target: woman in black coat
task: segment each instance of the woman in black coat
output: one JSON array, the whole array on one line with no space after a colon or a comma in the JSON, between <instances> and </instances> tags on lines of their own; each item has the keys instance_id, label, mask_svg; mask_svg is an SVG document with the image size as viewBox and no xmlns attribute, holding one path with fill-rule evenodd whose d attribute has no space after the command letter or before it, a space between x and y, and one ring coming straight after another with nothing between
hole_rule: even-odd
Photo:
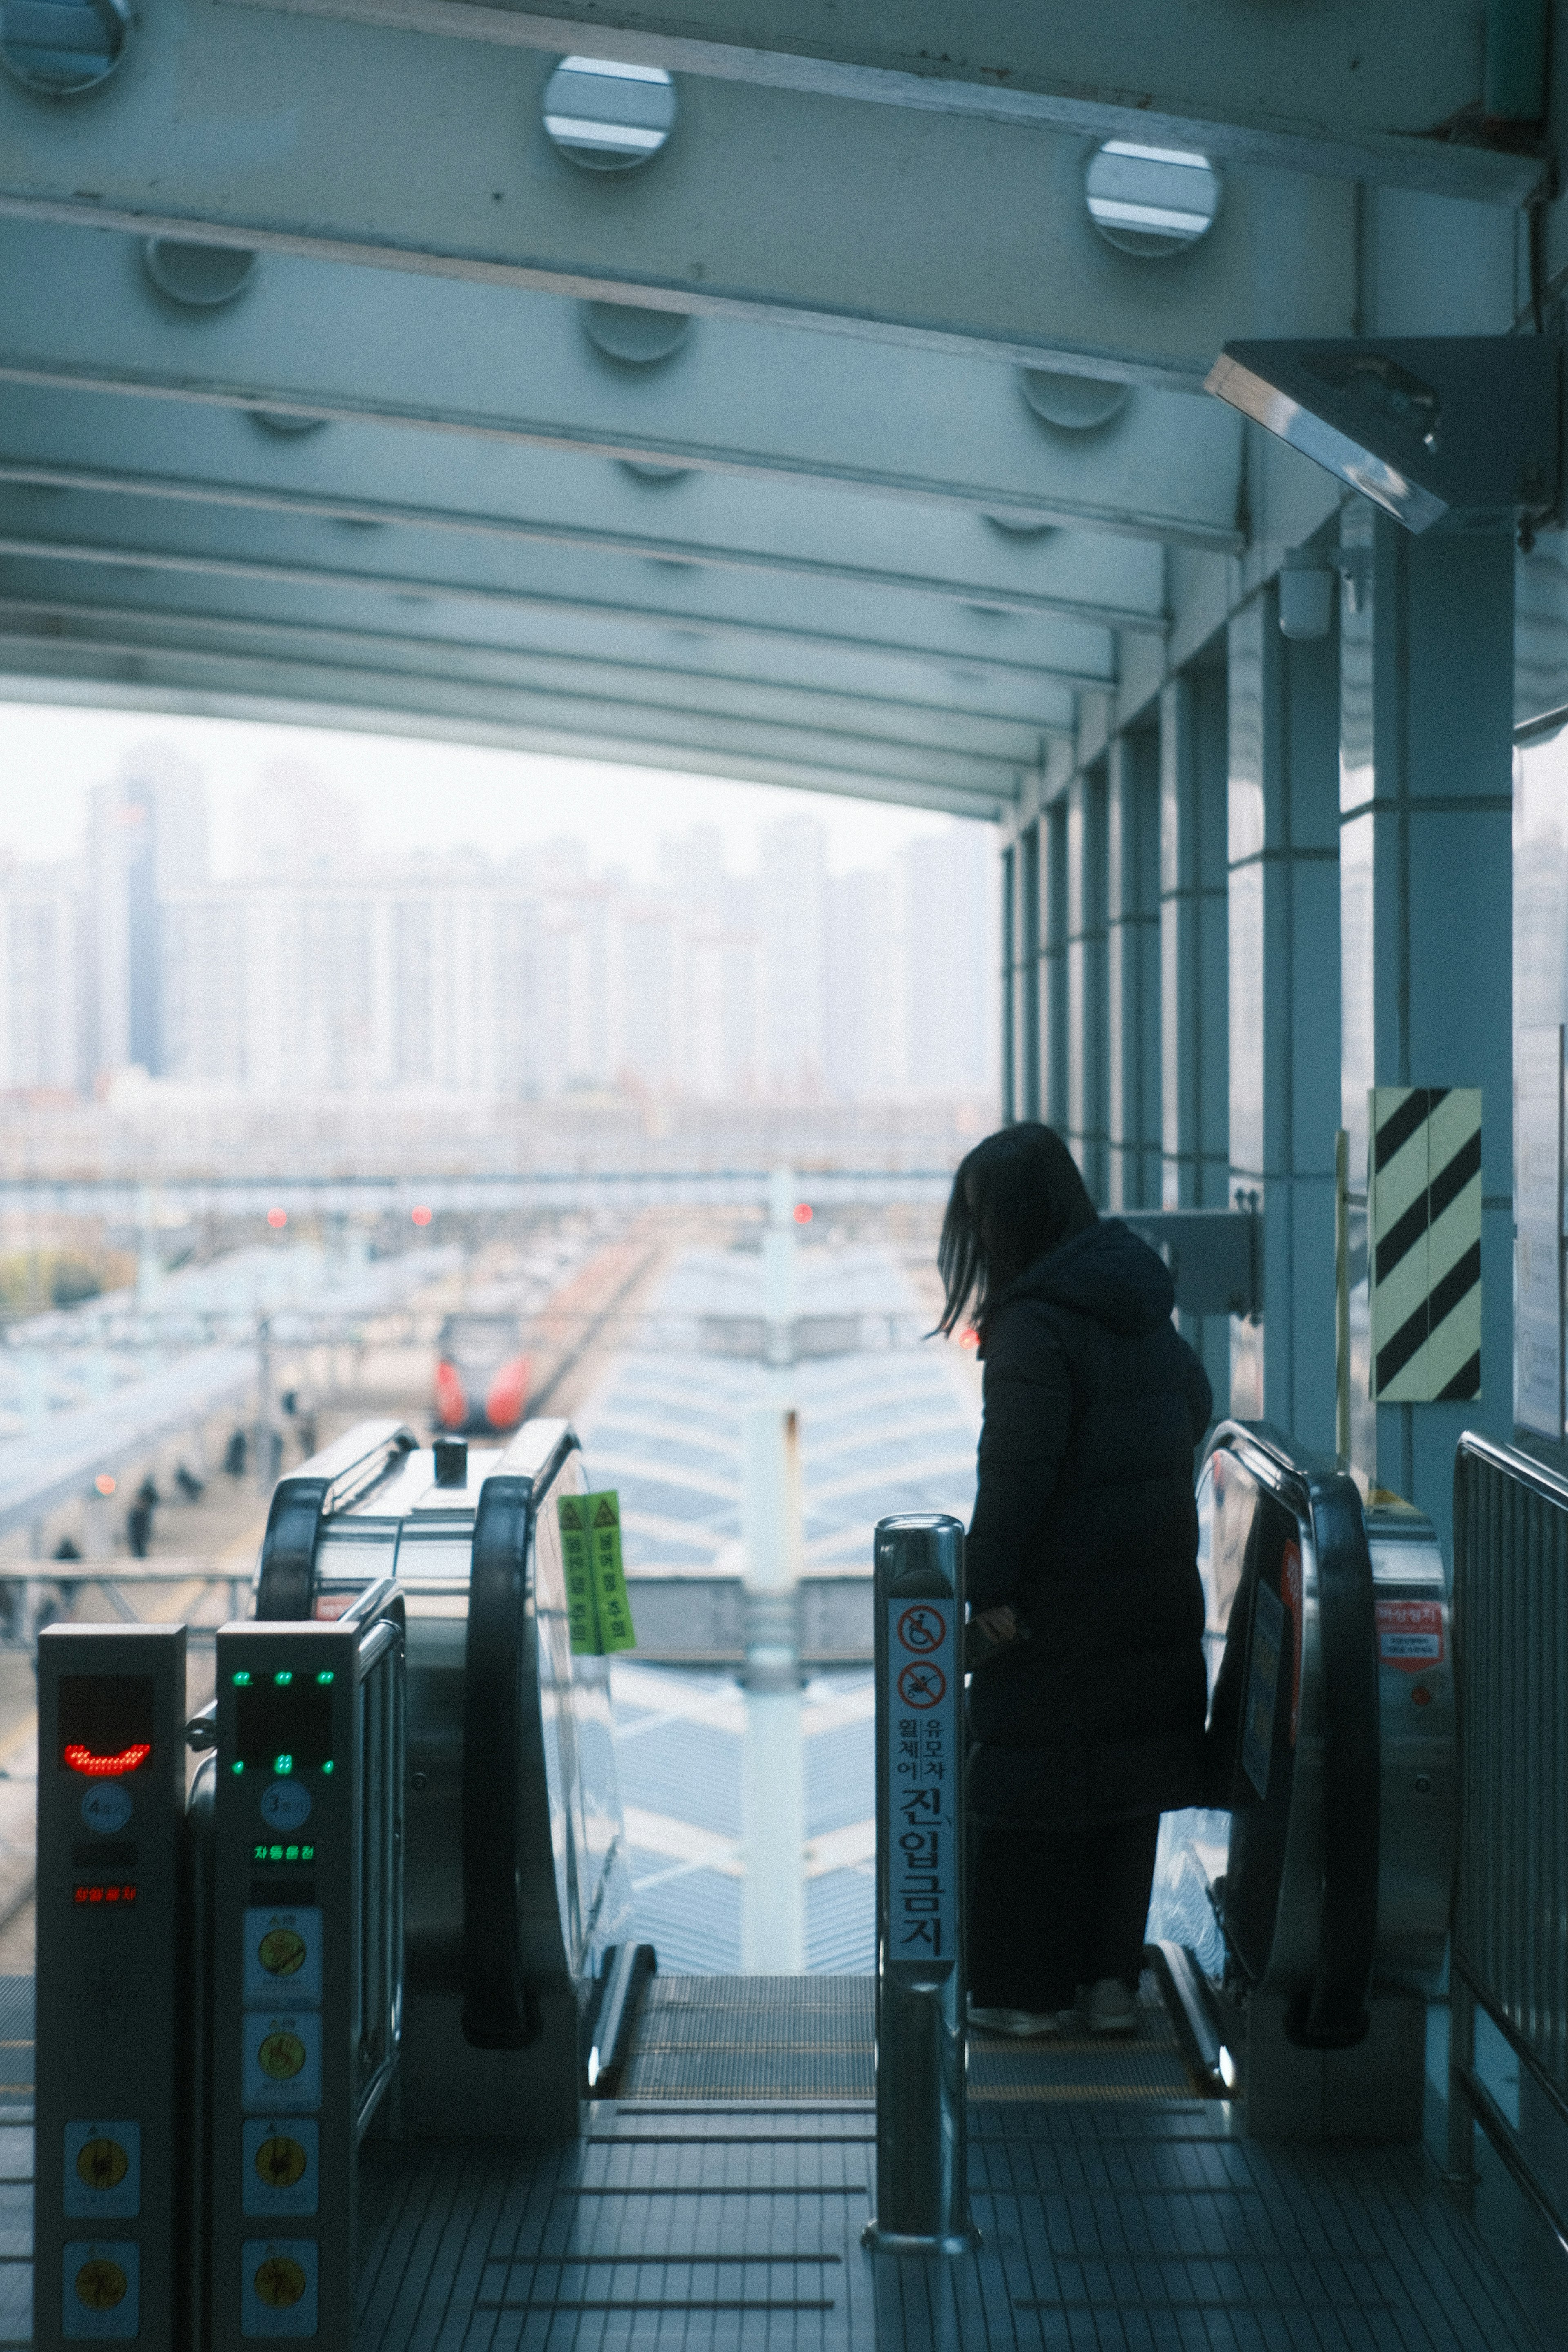
<instances>
[{"instance_id":1,"label":"woman in black coat","mask_svg":"<svg viewBox=\"0 0 1568 2352\"><path fill-rule=\"evenodd\" d=\"M1212 1410L1211 1386L1196 1356L1173 1329L1172 1278L1159 1256L1116 1218L1099 1218L1067 1147L1050 1128L1021 1122L986 1139L958 1169L938 1251L946 1299L941 1329L951 1334L972 1303L984 1370L978 1493L965 1555L970 1615L998 1647L970 1678L967 1915L971 2018L989 2029L1025 2035L1056 2032L1078 1998L1094 2032L1131 2032L1161 1812L1200 1802L1206 1690L1193 1465Z\"/></svg>"}]
</instances>

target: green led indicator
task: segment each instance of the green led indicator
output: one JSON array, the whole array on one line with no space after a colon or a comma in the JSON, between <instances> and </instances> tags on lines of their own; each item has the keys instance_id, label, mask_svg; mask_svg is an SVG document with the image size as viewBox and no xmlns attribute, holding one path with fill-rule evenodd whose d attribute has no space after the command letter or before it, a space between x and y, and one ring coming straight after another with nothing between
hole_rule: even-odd
<instances>
[{"instance_id":1,"label":"green led indicator","mask_svg":"<svg viewBox=\"0 0 1568 2352\"><path fill-rule=\"evenodd\" d=\"M300 1847L296 1844L291 1844L286 1848L285 1859L289 1861L297 1861L300 1857Z\"/></svg>"},{"instance_id":2,"label":"green led indicator","mask_svg":"<svg viewBox=\"0 0 1568 2352\"><path fill-rule=\"evenodd\" d=\"M243 1760L236 1759L231 1767L232 1772L237 1775L241 1774L245 1769Z\"/></svg>"},{"instance_id":3,"label":"green led indicator","mask_svg":"<svg viewBox=\"0 0 1568 2352\"><path fill-rule=\"evenodd\" d=\"M316 1679L319 1685L331 1685L335 1679L335 1674L333 1670L324 1670L318 1673Z\"/></svg>"},{"instance_id":4,"label":"green led indicator","mask_svg":"<svg viewBox=\"0 0 1568 2352\"><path fill-rule=\"evenodd\" d=\"M313 1845L307 1844L300 1848L300 1859L309 1862L314 1862L314 1850Z\"/></svg>"},{"instance_id":5,"label":"green led indicator","mask_svg":"<svg viewBox=\"0 0 1568 2352\"><path fill-rule=\"evenodd\" d=\"M331 1774L335 1768L331 1759L326 1759L321 1769L324 1774Z\"/></svg>"},{"instance_id":6,"label":"green led indicator","mask_svg":"<svg viewBox=\"0 0 1568 2352\"><path fill-rule=\"evenodd\" d=\"M273 1844L268 1851L268 1858L274 1862L280 1861L283 1857L283 1848L281 1844Z\"/></svg>"},{"instance_id":7,"label":"green led indicator","mask_svg":"<svg viewBox=\"0 0 1568 2352\"><path fill-rule=\"evenodd\" d=\"M274 1769L279 1775L287 1776L292 1772L293 1765L292 1754L285 1752L278 1755L274 1760Z\"/></svg>"},{"instance_id":8,"label":"green led indicator","mask_svg":"<svg viewBox=\"0 0 1568 2352\"><path fill-rule=\"evenodd\" d=\"M247 1686L251 1684L252 1678L251 1674L247 1671L240 1671L234 1674L233 1682L236 1686Z\"/></svg>"},{"instance_id":9,"label":"green led indicator","mask_svg":"<svg viewBox=\"0 0 1568 2352\"><path fill-rule=\"evenodd\" d=\"M291 1670L281 1670L275 1673L274 1677L275 1684L281 1685L286 1685L291 1683L293 1676Z\"/></svg>"}]
</instances>

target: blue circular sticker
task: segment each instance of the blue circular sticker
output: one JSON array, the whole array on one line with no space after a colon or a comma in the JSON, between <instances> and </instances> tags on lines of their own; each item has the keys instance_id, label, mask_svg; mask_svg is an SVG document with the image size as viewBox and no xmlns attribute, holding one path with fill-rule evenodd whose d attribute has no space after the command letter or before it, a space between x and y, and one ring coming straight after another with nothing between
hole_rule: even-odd
<instances>
[{"instance_id":1,"label":"blue circular sticker","mask_svg":"<svg viewBox=\"0 0 1568 2352\"><path fill-rule=\"evenodd\" d=\"M307 1820L311 1811L310 1794L299 1781L291 1780L275 1780L260 1798L260 1812L269 1827L279 1830L296 1830Z\"/></svg>"},{"instance_id":2,"label":"blue circular sticker","mask_svg":"<svg viewBox=\"0 0 1568 2352\"><path fill-rule=\"evenodd\" d=\"M88 1828L101 1834L110 1834L121 1830L130 1820L133 1810L132 1797L120 1782L110 1780L90 1787L83 1796L80 1808L83 1820Z\"/></svg>"}]
</instances>

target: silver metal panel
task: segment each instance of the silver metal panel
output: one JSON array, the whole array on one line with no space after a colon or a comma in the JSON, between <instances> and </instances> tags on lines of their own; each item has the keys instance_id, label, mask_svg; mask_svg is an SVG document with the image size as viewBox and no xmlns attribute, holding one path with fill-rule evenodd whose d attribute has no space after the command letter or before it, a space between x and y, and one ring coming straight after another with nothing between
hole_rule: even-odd
<instances>
[{"instance_id":1,"label":"silver metal panel","mask_svg":"<svg viewBox=\"0 0 1568 2352\"><path fill-rule=\"evenodd\" d=\"M1068 364L1195 389L1227 336L1349 333L1357 301L1352 184L1237 167L1215 226L1175 270L1152 274L1100 237L1084 205L1082 134L1048 129L983 130L956 119L730 81L693 79L682 90L679 128L655 167L611 186L562 161L542 130L541 104L550 58L314 19L277 19L169 0L138 26L134 64L104 103L74 110L44 105L9 79L0 91L0 209L20 215L335 259L700 314L809 326L940 352L982 351L1027 365ZM456 173L432 122L462 124L463 168ZM203 133L192 135L186 92L201 89Z\"/></svg>"},{"instance_id":2,"label":"silver metal panel","mask_svg":"<svg viewBox=\"0 0 1568 2352\"><path fill-rule=\"evenodd\" d=\"M1173 18L1152 16L1133 0L1089 11L989 0L983 8L953 0L858 7L848 23L802 0L760 8L753 0L685 0L678 12L564 0L546 10L482 0L248 0L251 5L446 35L452 37L655 64L673 73L718 77L1021 127L1050 123L1086 136L1198 145L1215 156L1519 203L1541 182L1542 164L1526 152L1436 140L1435 131L1480 109L1484 76L1472 11L1452 0L1436 7L1407 0L1369 15L1352 0L1337 0L1303 21L1260 19L1224 0L1207 0Z\"/></svg>"},{"instance_id":3,"label":"silver metal panel","mask_svg":"<svg viewBox=\"0 0 1568 2352\"><path fill-rule=\"evenodd\" d=\"M13 383L0 392L0 480L37 488L73 488L342 522L394 524L518 548L545 546L799 579L826 579L954 603L976 599L1010 611L1059 611L1142 633L1162 635L1164 589L1158 550L1103 532L1070 529L1019 537L971 512L805 482L771 482L702 470L650 484L607 458L427 432L413 441L392 425L351 421L329 435L269 433L247 415L201 403L146 403ZM1042 457L1055 455L1042 432Z\"/></svg>"},{"instance_id":4,"label":"silver metal panel","mask_svg":"<svg viewBox=\"0 0 1568 2352\"><path fill-rule=\"evenodd\" d=\"M1071 521L1236 552L1243 543L1237 519L1243 425L1222 402L1140 390L1111 425L1097 433L1055 433L1028 408L1012 371L985 357L930 354L731 319L703 319L668 366L634 371L605 362L587 341L574 301L491 285L275 256L258 270L241 299L191 324L152 300L136 238L0 216L0 380L451 433L468 438L769 479L781 486L824 484L1048 523ZM687 481L638 484L655 530L671 530L695 491ZM297 443L299 468L318 462Z\"/></svg>"}]
</instances>

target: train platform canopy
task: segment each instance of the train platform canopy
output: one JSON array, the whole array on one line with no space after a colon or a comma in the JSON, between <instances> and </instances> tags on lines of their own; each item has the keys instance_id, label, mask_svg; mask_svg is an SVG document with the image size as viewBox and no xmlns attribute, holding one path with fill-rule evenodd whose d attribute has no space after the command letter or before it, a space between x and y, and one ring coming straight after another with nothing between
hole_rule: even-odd
<instances>
[{"instance_id":1,"label":"train platform canopy","mask_svg":"<svg viewBox=\"0 0 1568 2352\"><path fill-rule=\"evenodd\" d=\"M1551 121L1568 79L1563 41L1549 80L1543 12L1442 0L1277 9L952 0L833 10L793 0L682 0L682 7L381 0L4 0L0 77L0 693L424 734L848 793L1008 820L1152 700L1245 597L1333 527L1347 481L1280 437L1279 415L1205 391L1226 344L1360 341L1380 362L1357 385L1430 423L1391 342L1549 329L1568 228L1549 170ZM1521 491L1522 660L1568 668L1568 606L1550 471Z\"/></svg>"}]
</instances>

